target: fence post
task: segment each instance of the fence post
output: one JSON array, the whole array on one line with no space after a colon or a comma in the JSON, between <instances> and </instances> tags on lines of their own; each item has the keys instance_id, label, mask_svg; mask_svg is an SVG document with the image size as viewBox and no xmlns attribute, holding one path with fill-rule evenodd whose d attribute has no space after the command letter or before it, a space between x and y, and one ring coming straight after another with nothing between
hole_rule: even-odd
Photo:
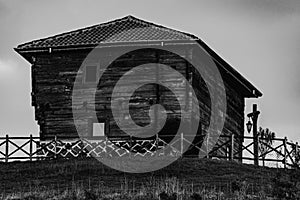
<instances>
[{"instance_id":1,"label":"fence post","mask_svg":"<svg viewBox=\"0 0 300 200\"><path fill-rule=\"evenodd\" d=\"M54 157L56 160L57 156L57 137L55 134L54 140L55 144L54 149Z\"/></svg>"},{"instance_id":2,"label":"fence post","mask_svg":"<svg viewBox=\"0 0 300 200\"><path fill-rule=\"evenodd\" d=\"M296 144L295 151L295 155L298 156L298 142L296 142L295 146Z\"/></svg>"},{"instance_id":3,"label":"fence post","mask_svg":"<svg viewBox=\"0 0 300 200\"><path fill-rule=\"evenodd\" d=\"M157 133L155 136L155 148L156 146L155 152L157 157L159 157L159 151L158 150L159 146L158 142L159 142Z\"/></svg>"},{"instance_id":4,"label":"fence post","mask_svg":"<svg viewBox=\"0 0 300 200\"><path fill-rule=\"evenodd\" d=\"M6 139L5 154L5 162L7 163L8 162L9 150L9 137L7 133L6 135Z\"/></svg>"},{"instance_id":5,"label":"fence post","mask_svg":"<svg viewBox=\"0 0 300 200\"><path fill-rule=\"evenodd\" d=\"M208 148L209 142L209 133L207 134L206 145L206 157L209 158L209 152Z\"/></svg>"},{"instance_id":6,"label":"fence post","mask_svg":"<svg viewBox=\"0 0 300 200\"><path fill-rule=\"evenodd\" d=\"M129 154L129 158L131 158L131 154L133 146L132 137L132 135L128 136L130 137L129 140L130 140L129 143L129 149L130 147Z\"/></svg>"},{"instance_id":7,"label":"fence post","mask_svg":"<svg viewBox=\"0 0 300 200\"><path fill-rule=\"evenodd\" d=\"M286 164L287 150L287 144L286 146L287 141L287 137L285 137L283 141L284 149L284 161L283 159L284 168L286 168Z\"/></svg>"},{"instance_id":8,"label":"fence post","mask_svg":"<svg viewBox=\"0 0 300 200\"><path fill-rule=\"evenodd\" d=\"M298 164L299 160L299 155L298 142L296 142L295 145L295 156L294 161L296 165Z\"/></svg>"},{"instance_id":9,"label":"fence post","mask_svg":"<svg viewBox=\"0 0 300 200\"><path fill-rule=\"evenodd\" d=\"M183 142L184 138L183 135L183 131L181 134L181 148L180 150L181 154L181 158L183 155Z\"/></svg>"},{"instance_id":10,"label":"fence post","mask_svg":"<svg viewBox=\"0 0 300 200\"><path fill-rule=\"evenodd\" d=\"M230 160L233 160L234 154L234 135L232 132L231 137L231 142L230 155Z\"/></svg>"},{"instance_id":11,"label":"fence post","mask_svg":"<svg viewBox=\"0 0 300 200\"><path fill-rule=\"evenodd\" d=\"M252 119L253 125L253 147L254 161L254 165L258 166L259 164L259 145L258 140L257 125L258 117L260 113L257 109L257 104L253 104L253 110L251 114L250 112L247 116Z\"/></svg>"},{"instance_id":12,"label":"fence post","mask_svg":"<svg viewBox=\"0 0 300 200\"><path fill-rule=\"evenodd\" d=\"M32 138L32 134L30 134L30 147L29 151L30 161L32 161L32 141L33 143Z\"/></svg>"}]
</instances>

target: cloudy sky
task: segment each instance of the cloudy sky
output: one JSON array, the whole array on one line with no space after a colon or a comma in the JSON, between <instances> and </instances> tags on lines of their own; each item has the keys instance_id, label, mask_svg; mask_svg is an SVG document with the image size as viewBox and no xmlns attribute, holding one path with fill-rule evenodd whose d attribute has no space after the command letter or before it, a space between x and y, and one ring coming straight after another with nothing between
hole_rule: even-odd
<instances>
[{"instance_id":1,"label":"cloudy sky","mask_svg":"<svg viewBox=\"0 0 300 200\"><path fill-rule=\"evenodd\" d=\"M143 19L197 35L259 89L264 93L263 98L246 101L246 112L250 112L252 103L257 103L259 108L262 113L259 119L259 126L268 127L281 137L286 136L293 140L300 140L300 67L298 60L300 56L300 0L294 0L194 0L179 1L175 0L167 0L161 1L157 0L145 1L141 0L119 1L112 0L108 1L98 1L87 0L83 1L69 0L64 1L60 0L47 1L33 0L22 1L10 0L0 0L0 112L0 135L8 134L13 135L28 135L29 133L38 134L38 128L34 119L34 113L31 104L30 65L12 49L19 44L59 33L104 22L130 14Z\"/></svg>"}]
</instances>

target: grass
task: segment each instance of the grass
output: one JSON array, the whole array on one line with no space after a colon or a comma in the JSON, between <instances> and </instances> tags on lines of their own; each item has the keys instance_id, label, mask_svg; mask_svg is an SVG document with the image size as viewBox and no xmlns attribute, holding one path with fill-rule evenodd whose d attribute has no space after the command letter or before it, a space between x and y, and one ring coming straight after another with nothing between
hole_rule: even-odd
<instances>
[{"instance_id":1,"label":"grass","mask_svg":"<svg viewBox=\"0 0 300 200\"><path fill-rule=\"evenodd\" d=\"M58 160L54 160L34 162L24 162L0 163L0 176L1 180L0 185L2 199L102 199L171 199L234 199L265 199L272 196L274 197L280 195L273 192L275 187L277 191L281 189L286 193L296 194L297 190L291 192L289 188L300 186L299 171L261 167L238 163L234 161L222 161L216 160L183 158L164 168L155 172L139 174L131 174L122 172L106 167L98 161L92 158L86 159Z\"/></svg>"}]
</instances>

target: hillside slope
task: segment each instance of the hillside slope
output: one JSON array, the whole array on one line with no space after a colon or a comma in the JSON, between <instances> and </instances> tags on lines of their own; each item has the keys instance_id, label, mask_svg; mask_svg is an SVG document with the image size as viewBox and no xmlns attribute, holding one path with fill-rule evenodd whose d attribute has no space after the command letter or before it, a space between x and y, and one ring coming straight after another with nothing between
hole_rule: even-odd
<instances>
[{"instance_id":1,"label":"hillside slope","mask_svg":"<svg viewBox=\"0 0 300 200\"><path fill-rule=\"evenodd\" d=\"M79 186L90 189L97 188L103 191L134 190L151 185L151 187L158 187L168 181L175 179L181 187L192 190L200 190L200 188L213 188L226 192L234 190L238 183L245 182L249 185L248 190L253 193L256 193L263 189L268 193L273 192L276 179L284 183L299 184L296 182L292 183L293 178L300 177L300 172L293 170L279 169L264 167L259 167L252 165L238 163L234 161L224 161L205 159L196 159L186 158L180 159L167 167L154 172L141 174L129 174L111 169L105 166L93 158L88 159L55 160L32 162L22 162L0 163L0 189L2 193L18 192L23 191L31 191L38 188L39 191L53 189L62 191L70 188Z\"/></svg>"}]
</instances>

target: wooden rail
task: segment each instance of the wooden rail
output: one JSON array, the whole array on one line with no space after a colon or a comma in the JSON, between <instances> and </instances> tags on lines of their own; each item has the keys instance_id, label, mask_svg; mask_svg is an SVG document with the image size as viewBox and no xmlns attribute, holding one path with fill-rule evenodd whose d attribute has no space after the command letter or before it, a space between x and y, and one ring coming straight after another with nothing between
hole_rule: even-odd
<instances>
[{"instance_id":1,"label":"wooden rail","mask_svg":"<svg viewBox=\"0 0 300 200\"><path fill-rule=\"evenodd\" d=\"M7 135L4 137L0 137L0 160L6 162L13 160L27 160L32 161L36 160L66 158L86 156L87 157L119 156L121 157L133 153L139 156L144 156L148 155L152 156L156 155L156 150L161 150L159 155L180 156L186 156L183 151L188 145L188 149L195 148L199 153L204 153L207 158L214 158L233 160L240 160L245 161L247 160L254 161L254 152L253 137L245 136L241 139L245 142L239 150L234 149L236 138L240 137L233 134L229 135L221 135L222 140L209 151L203 151L200 145L205 145L209 142L204 140L204 136L196 143L191 143L189 135L181 134L176 140L170 143L163 138L155 137L147 140L128 137L112 137L108 138L104 136L92 137L51 137L45 138L35 137L31 135L28 137L10 137ZM273 162L282 164L284 168L293 167L299 168L300 160L300 146L296 143L287 142L287 138L273 138L273 145L268 144L263 139L259 138L260 144L268 146L269 151L259 154L259 161ZM163 136L166 138L174 136ZM220 153L221 148L223 153Z\"/></svg>"}]
</instances>

